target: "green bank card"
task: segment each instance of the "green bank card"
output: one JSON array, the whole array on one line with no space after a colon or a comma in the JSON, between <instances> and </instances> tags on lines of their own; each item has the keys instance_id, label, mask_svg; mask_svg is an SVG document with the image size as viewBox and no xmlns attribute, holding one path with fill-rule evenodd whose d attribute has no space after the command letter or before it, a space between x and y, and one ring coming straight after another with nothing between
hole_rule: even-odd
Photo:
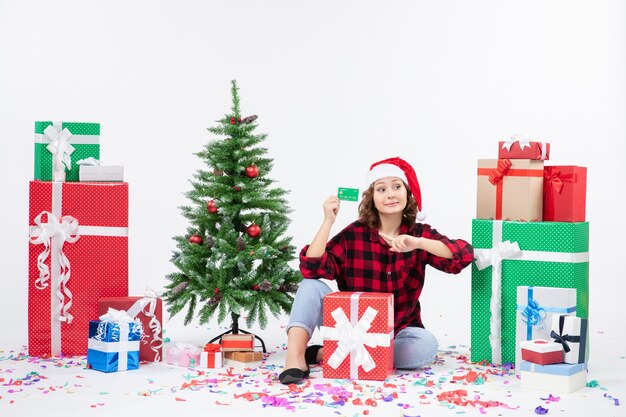
<instances>
[{"instance_id":1,"label":"green bank card","mask_svg":"<svg viewBox=\"0 0 626 417\"><path fill-rule=\"evenodd\" d=\"M359 193L358 189L350 188L339 187L338 190L338 197L340 200L351 201L358 201Z\"/></svg>"}]
</instances>

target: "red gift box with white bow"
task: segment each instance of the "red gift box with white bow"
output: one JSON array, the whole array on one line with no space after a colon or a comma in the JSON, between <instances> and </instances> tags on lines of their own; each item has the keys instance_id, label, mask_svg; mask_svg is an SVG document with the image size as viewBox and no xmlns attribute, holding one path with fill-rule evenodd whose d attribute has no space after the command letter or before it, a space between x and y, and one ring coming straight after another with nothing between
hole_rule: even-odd
<instances>
[{"instance_id":1,"label":"red gift box with white bow","mask_svg":"<svg viewBox=\"0 0 626 417\"><path fill-rule=\"evenodd\" d=\"M98 317L98 300L103 297L128 296L128 183L86 183L30 181L29 210L30 239L29 250L28 315L28 353L33 356L87 355L89 322Z\"/></svg>"},{"instance_id":2,"label":"red gift box with white bow","mask_svg":"<svg viewBox=\"0 0 626 417\"><path fill-rule=\"evenodd\" d=\"M323 378L347 378L365 380L385 380L393 371L393 361L394 313L393 294L387 293L363 292L336 292L325 295L323 302L323 325L321 329L323 340Z\"/></svg>"}]
</instances>

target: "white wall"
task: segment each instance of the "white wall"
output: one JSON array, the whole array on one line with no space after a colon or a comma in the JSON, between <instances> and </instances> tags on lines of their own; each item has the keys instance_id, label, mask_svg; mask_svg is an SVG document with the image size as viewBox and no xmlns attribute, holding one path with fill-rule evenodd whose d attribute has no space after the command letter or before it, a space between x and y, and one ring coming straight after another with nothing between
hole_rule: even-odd
<instances>
[{"instance_id":1,"label":"white wall","mask_svg":"<svg viewBox=\"0 0 626 417\"><path fill-rule=\"evenodd\" d=\"M230 109L229 81L239 80L243 113L259 115L260 131L270 135L265 143L276 166L270 175L291 192L292 224L289 231L299 248L310 240L320 224L322 200L342 185L362 189L369 163L398 154L413 163L420 179L428 222L450 236L471 239L471 220L474 215L476 159L497 157L497 142L519 132L552 142L551 164L577 164L589 167L587 216L591 224L591 312L596 330L607 328L624 294L621 239L626 228L623 215L625 168L626 115L624 5L622 1L452 1L343 2L329 1L0 1L0 184L3 225L0 235L0 340L26 341L28 182L33 176L33 121L38 120L100 121L102 159L123 164L131 187L130 292L139 295L147 285L159 290L171 266L172 237L186 230L177 207L186 202L182 195L201 161L192 155L211 139L206 129ZM430 269L423 297L424 321L438 334L447 334L460 343L469 344L470 271L453 278ZM335 232L356 217L356 204L344 203ZM176 334L176 320L169 333Z\"/></svg>"}]
</instances>

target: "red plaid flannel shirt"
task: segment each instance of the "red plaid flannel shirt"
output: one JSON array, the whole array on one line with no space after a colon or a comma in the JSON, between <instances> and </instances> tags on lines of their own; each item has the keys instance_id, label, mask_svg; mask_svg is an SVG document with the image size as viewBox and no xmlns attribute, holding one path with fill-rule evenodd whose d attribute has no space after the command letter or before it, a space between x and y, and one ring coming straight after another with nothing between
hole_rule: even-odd
<instances>
[{"instance_id":1,"label":"red plaid flannel shirt","mask_svg":"<svg viewBox=\"0 0 626 417\"><path fill-rule=\"evenodd\" d=\"M441 258L422 250L401 253L389 251L389 246L379 234L377 229L370 229L363 223L356 221L332 238L326 245L326 252L320 257L306 257L309 244L303 248L300 254L300 269L304 277L312 279L321 278L336 280L339 291L385 292L394 294L395 314L395 333L408 326L417 327L424 327L421 320L419 297L423 288L426 264L445 272L456 274L473 261L473 247L464 240L451 240L426 224L417 223L411 232L405 224L401 226L400 233L442 241L452 252L452 259Z\"/></svg>"}]
</instances>

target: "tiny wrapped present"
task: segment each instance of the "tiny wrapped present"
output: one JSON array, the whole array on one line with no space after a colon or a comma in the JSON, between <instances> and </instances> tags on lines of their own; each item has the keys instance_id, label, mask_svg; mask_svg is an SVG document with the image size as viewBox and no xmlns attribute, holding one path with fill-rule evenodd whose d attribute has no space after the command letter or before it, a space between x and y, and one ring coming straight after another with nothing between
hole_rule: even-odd
<instances>
[{"instance_id":1,"label":"tiny wrapped present","mask_svg":"<svg viewBox=\"0 0 626 417\"><path fill-rule=\"evenodd\" d=\"M225 352L224 356L226 360L226 364L231 365L235 365L242 364L246 366L253 366L258 364L262 361L263 357L261 352L251 351L253 352L247 351L240 352L236 351L230 352Z\"/></svg>"},{"instance_id":2,"label":"tiny wrapped present","mask_svg":"<svg viewBox=\"0 0 626 417\"><path fill-rule=\"evenodd\" d=\"M222 336L221 340L222 352L239 351L254 351L254 340L255 336L251 334L227 334Z\"/></svg>"},{"instance_id":3,"label":"tiny wrapped present","mask_svg":"<svg viewBox=\"0 0 626 417\"><path fill-rule=\"evenodd\" d=\"M519 140L515 137L508 141L499 141L498 158L501 159L519 159L542 160L549 160L550 144L545 142Z\"/></svg>"},{"instance_id":4,"label":"tiny wrapped present","mask_svg":"<svg viewBox=\"0 0 626 417\"><path fill-rule=\"evenodd\" d=\"M88 341L84 336L88 333L89 321L98 316L98 300L103 297L128 296L128 183L91 183L31 181L29 196L29 223L30 227L28 307L28 351L31 356L51 355L58 356L62 354L70 356L87 354Z\"/></svg>"},{"instance_id":5,"label":"tiny wrapped present","mask_svg":"<svg viewBox=\"0 0 626 417\"><path fill-rule=\"evenodd\" d=\"M124 167L119 165L101 165L100 161L92 157L83 159L76 162L79 167L79 182L120 182L124 181Z\"/></svg>"},{"instance_id":6,"label":"tiny wrapped present","mask_svg":"<svg viewBox=\"0 0 626 417\"><path fill-rule=\"evenodd\" d=\"M394 302L392 293L362 292L346 292L340 291L325 295L323 301L323 325L320 329L323 340L323 378L346 378L368 380L385 380L393 371Z\"/></svg>"},{"instance_id":7,"label":"tiny wrapped present","mask_svg":"<svg viewBox=\"0 0 626 417\"><path fill-rule=\"evenodd\" d=\"M543 161L526 159L479 159L477 175L477 201L476 218L481 219L535 221L542 221L543 197Z\"/></svg>"},{"instance_id":8,"label":"tiny wrapped present","mask_svg":"<svg viewBox=\"0 0 626 417\"><path fill-rule=\"evenodd\" d=\"M188 343L180 342L174 342L172 343L168 343L164 345L165 359L168 364L187 367L196 367L200 362L202 348Z\"/></svg>"},{"instance_id":9,"label":"tiny wrapped present","mask_svg":"<svg viewBox=\"0 0 626 417\"><path fill-rule=\"evenodd\" d=\"M200 355L200 361L199 365L203 368L221 368L223 365L223 353L221 350L221 346L218 344L207 343L204 348Z\"/></svg>"},{"instance_id":10,"label":"tiny wrapped present","mask_svg":"<svg viewBox=\"0 0 626 417\"><path fill-rule=\"evenodd\" d=\"M529 340L521 342L521 359L530 362L541 365L546 365L559 363L563 362L563 348L560 344L550 341L538 339L539 340Z\"/></svg>"},{"instance_id":11,"label":"tiny wrapped present","mask_svg":"<svg viewBox=\"0 0 626 417\"><path fill-rule=\"evenodd\" d=\"M89 322L89 334L87 360L88 366L92 369L108 373L118 371L139 369L139 343L142 332L142 323L134 320L124 310L120 311L110 308L106 314L99 316L100 320L93 320Z\"/></svg>"},{"instance_id":12,"label":"tiny wrapped present","mask_svg":"<svg viewBox=\"0 0 626 417\"><path fill-rule=\"evenodd\" d=\"M588 320L583 318L563 315L556 315L552 317L552 329L550 336L554 341L562 346L564 353L563 363L578 364L586 362L588 352L587 351L588 342L587 338L588 334Z\"/></svg>"},{"instance_id":13,"label":"tiny wrapped present","mask_svg":"<svg viewBox=\"0 0 626 417\"><path fill-rule=\"evenodd\" d=\"M120 310L126 310L131 317L139 319L142 323L144 329L140 347L140 361L161 362L162 358L162 300L157 298L157 294L151 294L146 296L122 297L110 297L98 299L98 315L104 314L110 307Z\"/></svg>"},{"instance_id":14,"label":"tiny wrapped present","mask_svg":"<svg viewBox=\"0 0 626 417\"><path fill-rule=\"evenodd\" d=\"M100 123L65 122L37 121L35 125L35 135L34 162L35 170L34 179L45 181L62 181L75 182L79 181L79 166L72 162L91 157L98 159L100 155L99 137L100 133Z\"/></svg>"},{"instance_id":15,"label":"tiny wrapped present","mask_svg":"<svg viewBox=\"0 0 626 417\"><path fill-rule=\"evenodd\" d=\"M557 288L549 287L517 286L516 334L516 369L519 369L519 364L522 359L521 345L524 341L528 341L537 339L550 340L550 332L552 328L552 317L560 315L576 315L576 304L577 292L575 288ZM557 362L563 362L562 359Z\"/></svg>"},{"instance_id":16,"label":"tiny wrapped present","mask_svg":"<svg viewBox=\"0 0 626 417\"><path fill-rule=\"evenodd\" d=\"M544 171L543 221L556 222L584 222L586 215L586 198L587 168L579 166L545 166Z\"/></svg>"},{"instance_id":17,"label":"tiny wrapped present","mask_svg":"<svg viewBox=\"0 0 626 417\"><path fill-rule=\"evenodd\" d=\"M587 378L587 364L565 364L565 363L546 365L540 365L525 361L522 361L520 366L521 370L521 384L522 388L533 389L553 392L566 393L570 393L585 387Z\"/></svg>"}]
</instances>

